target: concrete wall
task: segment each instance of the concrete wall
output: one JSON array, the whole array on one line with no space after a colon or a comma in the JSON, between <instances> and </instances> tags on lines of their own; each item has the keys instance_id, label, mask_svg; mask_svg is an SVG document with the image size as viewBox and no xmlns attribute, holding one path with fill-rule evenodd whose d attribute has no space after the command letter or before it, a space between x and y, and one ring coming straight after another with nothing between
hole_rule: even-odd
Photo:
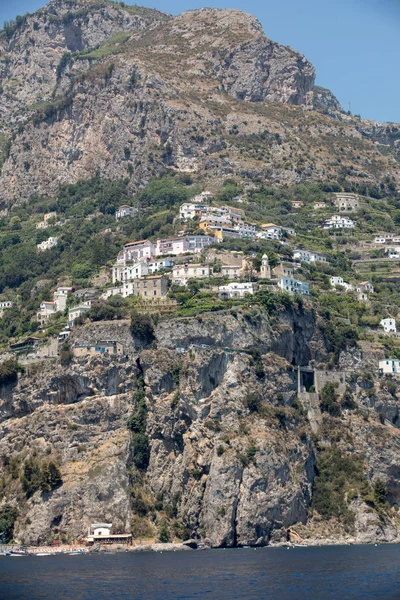
<instances>
[{"instance_id":1,"label":"concrete wall","mask_svg":"<svg viewBox=\"0 0 400 600\"><path fill-rule=\"evenodd\" d=\"M101 341L116 341L123 345L125 355L134 353L134 344L130 329L130 320L121 320L119 321L109 321L93 322L87 325L74 328L70 336L69 341L72 348L78 345L88 345L97 344Z\"/></svg>"},{"instance_id":2,"label":"concrete wall","mask_svg":"<svg viewBox=\"0 0 400 600\"><path fill-rule=\"evenodd\" d=\"M344 394L346 387L346 380L345 373L340 371L338 372L330 371L316 370L314 374L314 383L316 391L318 394L327 383L331 383L338 384L338 387L336 389L337 393Z\"/></svg>"}]
</instances>

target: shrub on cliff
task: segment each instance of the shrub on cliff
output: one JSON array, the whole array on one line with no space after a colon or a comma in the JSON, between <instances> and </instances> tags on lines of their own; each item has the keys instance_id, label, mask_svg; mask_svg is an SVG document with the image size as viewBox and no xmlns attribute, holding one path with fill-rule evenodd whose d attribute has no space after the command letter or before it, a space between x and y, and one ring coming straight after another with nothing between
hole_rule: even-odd
<instances>
[{"instance_id":1,"label":"shrub on cliff","mask_svg":"<svg viewBox=\"0 0 400 600\"><path fill-rule=\"evenodd\" d=\"M137 469L144 471L147 469L150 457L150 449L149 442L146 431L147 419L147 406L143 388L144 384L143 380L139 378L138 387L134 397L135 409L129 417L127 421L127 426L133 433L132 445L133 449L133 462Z\"/></svg>"},{"instance_id":2,"label":"shrub on cliff","mask_svg":"<svg viewBox=\"0 0 400 600\"><path fill-rule=\"evenodd\" d=\"M341 414L341 407L338 401L338 397L335 390L335 385L329 381L322 389L320 393L320 407L322 412L328 412L332 416L339 417Z\"/></svg>"},{"instance_id":3,"label":"shrub on cliff","mask_svg":"<svg viewBox=\"0 0 400 600\"><path fill-rule=\"evenodd\" d=\"M55 463L51 461L47 462L43 462L41 466L32 458L25 463L21 480L22 487L28 498L32 496L36 491L40 490L43 492L50 492L62 483L61 473Z\"/></svg>"},{"instance_id":4,"label":"shrub on cliff","mask_svg":"<svg viewBox=\"0 0 400 600\"><path fill-rule=\"evenodd\" d=\"M61 474L57 466L53 461L43 463L41 467L40 478L40 489L44 492L49 492L59 486L62 482Z\"/></svg>"},{"instance_id":5,"label":"shrub on cliff","mask_svg":"<svg viewBox=\"0 0 400 600\"><path fill-rule=\"evenodd\" d=\"M325 336L328 342L328 348L334 355L335 362L337 363L341 352L345 350L347 346L352 346L356 345L356 341L358 338L357 330L354 326L336 321L330 321L327 325L325 331Z\"/></svg>"},{"instance_id":6,"label":"shrub on cliff","mask_svg":"<svg viewBox=\"0 0 400 600\"><path fill-rule=\"evenodd\" d=\"M13 359L9 360L5 361L0 365L0 385L10 384L16 382L18 378L18 372L24 372L24 367L18 363L19 362Z\"/></svg>"},{"instance_id":7,"label":"shrub on cliff","mask_svg":"<svg viewBox=\"0 0 400 600\"><path fill-rule=\"evenodd\" d=\"M60 361L62 366L66 366L70 364L73 358L73 352L72 352L68 343L64 343L61 348L60 353Z\"/></svg>"},{"instance_id":8,"label":"shrub on cliff","mask_svg":"<svg viewBox=\"0 0 400 600\"><path fill-rule=\"evenodd\" d=\"M149 464L150 452L149 443L147 435L143 433L135 433L134 438L133 444L134 450L133 461L135 465L139 470L144 471L146 470Z\"/></svg>"},{"instance_id":9,"label":"shrub on cliff","mask_svg":"<svg viewBox=\"0 0 400 600\"><path fill-rule=\"evenodd\" d=\"M323 517L327 519L337 517L347 528L351 527L354 516L347 506L346 497L353 498L363 493L368 484L365 474L363 461L359 456L346 453L334 446L320 451L317 456L317 474L314 483L312 506Z\"/></svg>"},{"instance_id":10,"label":"shrub on cliff","mask_svg":"<svg viewBox=\"0 0 400 600\"><path fill-rule=\"evenodd\" d=\"M260 411L261 403L261 399L258 393L256 392L250 392L244 399L243 401L245 406L246 406L250 413L256 413Z\"/></svg>"},{"instance_id":11,"label":"shrub on cliff","mask_svg":"<svg viewBox=\"0 0 400 600\"><path fill-rule=\"evenodd\" d=\"M294 302L293 298L289 293L285 292L278 292L262 291L257 293L251 298L252 304L259 303L261 304L268 314L272 315L280 311L289 310L294 307Z\"/></svg>"},{"instance_id":12,"label":"shrub on cliff","mask_svg":"<svg viewBox=\"0 0 400 600\"><path fill-rule=\"evenodd\" d=\"M22 488L26 494L27 498L31 497L40 487L40 468L38 464L32 460L28 460L24 466L23 473L21 479Z\"/></svg>"},{"instance_id":13,"label":"shrub on cliff","mask_svg":"<svg viewBox=\"0 0 400 600\"><path fill-rule=\"evenodd\" d=\"M5 504L0 510L0 541L3 543L7 543L11 541L13 537L14 528L14 524L17 517L18 513L17 509L9 504Z\"/></svg>"},{"instance_id":14,"label":"shrub on cliff","mask_svg":"<svg viewBox=\"0 0 400 600\"><path fill-rule=\"evenodd\" d=\"M120 319L125 316L125 311L123 307L115 306L110 297L109 301L100 301L90 308L90 309L86 314L87 318L91 319L93 321Z\"/></svg>"},{"instance_id":15,"label":"shrub on cliff","mask_svg":"<svg viewBox=\"0 0 400 600\"><path fill-rule=\"evenodd\" d=\"M159 535L159 541L162 543L169 543L171 540L169 530L166 521L164 521L160 524Z\"/></svg>"},{"instance_id":16,"label":"shrub on cliff","mask_svg":"<svg viewBox=\"0 0 400 600\"><path fill-rule=\"evenodd\" d=\"M154 330L154 325L153 320L151 316L147 314L143 314L136 311L131 311L131 330L133 337L137 339L141 342L146 345L150 345L155 339Z\"/></svg>"},{"instance_id":17,"label":"shrub on cliff","mask_svg":"<svg viewBox=\"0 0 400 600\"><path fill-rule=\"evenodd\" d=\"M386 502L386 498L387 492L386 487L383 481L379 479L377 479L373 487L373 491L374 497L376 504L381 505L382 505Z\"/></svg>"}]
</instances>

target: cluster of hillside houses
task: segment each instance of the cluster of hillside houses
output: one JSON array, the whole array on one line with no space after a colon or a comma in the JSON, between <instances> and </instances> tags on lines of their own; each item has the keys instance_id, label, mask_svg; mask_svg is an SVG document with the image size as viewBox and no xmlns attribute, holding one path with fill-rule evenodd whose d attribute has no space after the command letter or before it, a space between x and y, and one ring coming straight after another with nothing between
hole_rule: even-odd
<instances>
[{"instance_id":1,"label":"cluster of hillside houses","mask_svg":"<svg viewBox=\"0 0 400 600\"><path fill-rule=\"evenodd\" d=\"M191 279L199 279L206 280L216 276L231 279L232 282L213 289L221 299L242 298L248 294L253 294L259 287L258 280L271 280L274 288L297 294L309 295L309 284L296 278L294 274L297 263L283 262L271 269L267 255L263 256L259 272L254 269L251 257L244 257L230 252L218 254L218 269L214 274L215 250L211 253L209 260L204 262L183 262L175 263L173 259L179 255L178 246L170 245L171 257L166 257L159 254L165 240L159 240L154 244L148 239L125 244L112 268L112 285L101 294L101 298L138 296L147 301L157 301L166 297L170 284L186 286ZM95 298L98 294L96 289L74 291L73 298L79 302L70 308L68 314L68 325L72 326L75 320L89 311ZM70 288L57 288L52 302L42 302L37 317L40 324L44 325L48 319L66 308L66 298ZM189 236L195 252L207 246L213 239L206 236ZM298 250L297 259L307 262L326 258L311 252ZM187 246L180 244L179 250L183 255Z\"/></svg>"},{"instance_id":2,"label":"cluster of hillside houses","mask_svg":"<svg viewBox=\"0 0 400 600\"><path fill-rule=\"evenodd\" d=\"M272 286L291 293L309 295L309 284L295 277L295 270L303 263L327 262L326 257L310 250L293 248L293 262L283 262L271 269L267 255L263 256L259 272L255 271L249 257L240 258L230 253L220 253L218 269L214 272L215 260L192 261L196 254L207 252L211 246L230 238L247 238L283 241L286 235L295 236L295 230L270 223L265 223L258 227L244 220L244 210L229 206L212 206L210 202L213 193L206 191L180 206L179 217L183 222L194 221L202 231L201 235L183 235L151 241L147 239L125 243L112 268L112 284L101 294L101 298L139 296L148 302L165 298L170 284L186 286L191 279L208 279L221 276L233 281L217 288L219 298L241 298L258 290L260 280L272 279ZM55 314L65 310L69 288L58 288L54 293L53 301L41 303L37 316L38 322L42 325ZM355 292L360 301L368 302L368 295L374 292L371 282L362 282L356 285L349 284L340 277L331 277L330 282L332 288ZM76 319L90 310L94 297L99 297L95 290L92 298L90 294L75 298L79 302L69 309L68 324L72 325ZM339 211L357 211L361 206L357 195L346 193L336 193L333 203ZM355 227L355 222L340 213L325 220L322 229L351 229ZM115 214L116 221L137 215L139 209L125 204L118 208ZM44 215L43 221L37 224L37 228L46 228L58 215L53 212ZM54 247L59 239L51 237L37 246L39 251ZM382 327L387 331L393 331L393 325L382 322ZM293 200L292 206L299 209L305 203ZM317 201L314 208L326 208L326 203ZM188 262L181 261L184 255L188 255ZM375 243L384 243L377 238Z\"/></svg>"},{"instance_id":3,"label":"cluster of hillside houses","mask_svg":"<svg viewBox=\"0 0 400 600\"><path fill-rule=\"evenodd\" d=\"M258 290L258 280L272 279L276 288L292 293L309 295L309 284L295 277L295 270L303 263L326 262L326 257L312 251L294 248L293 262L283 262L271 269L267 255L263 256L260 271L256 274L248 258L233 260L228 253L221 253L220 257L222 264L215 274L211 261L195 262L192 257L205 251L208 247L229 238L246 238L276 240L284 243L282 238L288 235L295 236L293 228L286 228L268 222L259 227L244 221L244 210L229 206L212 206L209 201L212 196L211 192L206 191L180 206L179 215L182 222L194 221L202 231L202 235L186 235L160 239L154 242L147 239L125 243L112 268L112 285L106 288L101 297L105 299L115 296L127 297L138 296L150 302L166 297L170 283L185 286L192 279L209 279L215 276L222 276L233 281L217 289L220 298L241 298ZM43 325L51 315L64 309L56 290L53 302L42 302L37 320ZM90 310L93 298L84 297L69 310L68 324L72 325L77 318ZM359 205L355 195L343 194L338 196L335 202L339 210L357 210ZM326 221L323 227L355 227L350 219L337 215ZM138 209L128 205L121 205L114 214L117 221L137 214ZM57 244L57 238L50 238L38 246L39 251ZM45 215L44 223L55 217L55 212ZM368 290L360 284L359 294L367 294ZM182 262L182 255L189 255L192 261ZM338 277L336 284L351 287Z\"/></svg>"},{"instance_id":4,"label":"cluster of hillside houses","mask_svg":"<svg viewBox=\"0 0 400 600\"><path fill-rule=\"evenodd\" d=\"M244 212L242 209L235 208L228 206L211 206L205 202L211 196L210 192L204 192L200 195L195 197L192 202L185 203L180 206L179 215L182 221L187 221L197 219L199 228L211 234L219 241L229 238L248 238L271 239L280 240L283 236L285 231L290 235L295 235L294 229L281 227L271 223L262 224L259 231L256 226L243 220Z\"/></svg>"}]
</instances>

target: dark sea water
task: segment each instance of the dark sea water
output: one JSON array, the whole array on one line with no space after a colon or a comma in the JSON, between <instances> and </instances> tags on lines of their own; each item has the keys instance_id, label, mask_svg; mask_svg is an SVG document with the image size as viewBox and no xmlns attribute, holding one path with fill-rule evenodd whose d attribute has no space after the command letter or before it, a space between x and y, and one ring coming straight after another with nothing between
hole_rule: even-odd
<instances>
[{"instance_id":1,"label":"dark sea water","mask_svg":"<svg viewBox=\"0 0 400 600\"><path fill-rule=\"evenodd\" d=\"M146 599L150 600L203 599L229 600L234 599L320 600L324 599L400 599L400 546L364 546L285 549L280 548L211 550L187 552L129 553L104 555L29 557L0 557L0 598L8 600L20 599L39 600Z\"/></svg>"}]
</instances>

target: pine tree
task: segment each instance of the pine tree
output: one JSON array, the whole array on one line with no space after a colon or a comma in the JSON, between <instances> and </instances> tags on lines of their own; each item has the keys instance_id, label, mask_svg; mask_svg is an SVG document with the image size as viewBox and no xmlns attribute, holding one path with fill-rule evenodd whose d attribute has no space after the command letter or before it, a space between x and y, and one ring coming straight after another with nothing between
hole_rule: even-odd
<instances>
[{"instance_id":1,"label":"pine tree","mask_svg":"<svg viewBox=\"0 0 400 600\"><path fill-rule=\"evenodd\" d=\"M374 485L374 498L377 504L384 504L386 500L386 496L387 492L386 487L383 481L379 479L377 479Z\"/></svg>"}]
</instances>

